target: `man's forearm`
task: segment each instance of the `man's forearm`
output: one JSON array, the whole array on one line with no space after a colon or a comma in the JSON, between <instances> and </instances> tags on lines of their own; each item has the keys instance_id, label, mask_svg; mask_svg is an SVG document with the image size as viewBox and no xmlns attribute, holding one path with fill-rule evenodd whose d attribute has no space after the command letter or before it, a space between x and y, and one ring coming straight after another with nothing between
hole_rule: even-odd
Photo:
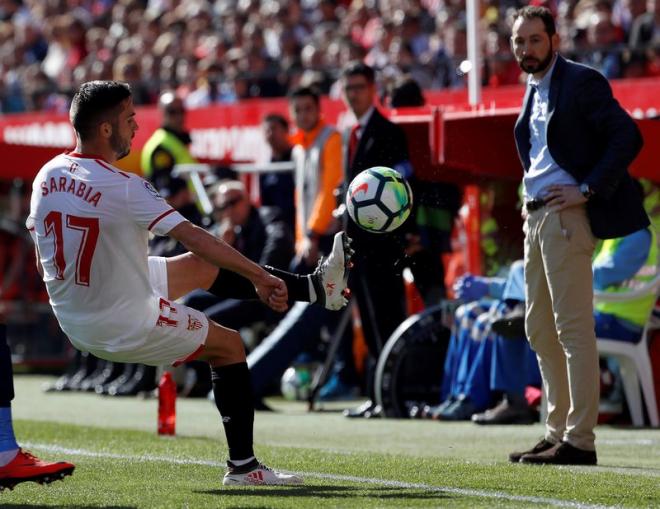
<instances>
[{"instance_id":1,"label":"man's forearm","mask_svg":"<svg viewBox=\"0 0 660 509\"><path fill-rule=\"evenodd\" d=\"M174 228L170 233L171 236L180 242L190 251L196 254L206 261L218 267L230 270L252 281L259 277L264 271L259 265L247 258L224 241L215 237L201 228L194 225L188 222L184 222Z\"/></svg>"}]
</instances>

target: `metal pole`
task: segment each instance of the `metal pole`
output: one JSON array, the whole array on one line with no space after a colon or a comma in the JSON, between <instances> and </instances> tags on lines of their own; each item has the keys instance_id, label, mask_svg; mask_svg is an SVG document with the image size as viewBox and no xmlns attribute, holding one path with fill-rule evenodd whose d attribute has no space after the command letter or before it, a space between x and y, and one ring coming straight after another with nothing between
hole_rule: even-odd
<instances>
[{"instance_id":1,"label":"metal pole","mask_svg":"<svg viewBox=\"0 0 660 509\"><path fill-rule=\"evenodd\" d=\"M467 0L466 4L467 38L468 61L470 62L471 66L470 72L468 72L468 99L470 105L475 106L481 103L481 50L479 28L479 0Z\"/></svg>"}]
</instances>

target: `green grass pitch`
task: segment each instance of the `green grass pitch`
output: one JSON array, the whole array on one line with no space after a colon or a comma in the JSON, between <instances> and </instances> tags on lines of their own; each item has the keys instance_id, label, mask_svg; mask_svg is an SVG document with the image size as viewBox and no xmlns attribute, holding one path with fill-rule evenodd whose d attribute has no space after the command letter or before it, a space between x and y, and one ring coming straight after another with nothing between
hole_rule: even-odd
<instances>
[{"instance_id":1,"label":"green grass pitch","mask_svg":"<svg viewBox=\"0 0 660 509\"><path fill-rule=\"evenodd\" d=\"M221 484L226 446L215 406L204 400L180 399L177 404L177 437L159 437L156 433L156 400L110 398L78 393L44 394L39 387L49 378L18 375L13 409L17 439L34 453L48 460L66 459L77 465L73 476L44 487L28 482L0 494L0 508L28 507L201 508L279 508L466 507L660 507L660 430L597 427L598 467L560 467L513 465L507 462L508 451L531 445L542 435L542 425L481 427L470 423L448 423L396 420L349 420L332 411L307 413L303 405L273 401L279 412L256 414L255 447L258 457L270 466L304 475L306 484L298 487L225 488Z\"/></svg>"}]
</instances>

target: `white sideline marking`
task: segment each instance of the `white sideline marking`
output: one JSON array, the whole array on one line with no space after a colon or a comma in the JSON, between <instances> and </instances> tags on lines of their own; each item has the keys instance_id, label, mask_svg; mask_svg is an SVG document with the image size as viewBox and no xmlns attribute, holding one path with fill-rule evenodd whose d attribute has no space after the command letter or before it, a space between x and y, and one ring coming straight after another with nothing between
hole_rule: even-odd
<instances>
[{"instance_id":1,"label":"white sideline marking","mask_svg":"<svg viewBox=\"0 0 660 509\"><path fill-rule=\"evenodd\" d=\"M416 489L441 493L450 493L468 497L487 498L539 504L546 504L558 507L585 509L613 509L617 506L610 506L587 504L572 501L542 497L507 494L503 492L436 486L420 483L411 483L373 478L310 472L295 472L303 476L314 478L376 485L409 489ZM32 443L25 443L25 447L62 454L97 458L104 458L148 462L161 462L173 464L212 466L225 468L227 464L218 461L183 459L150 455L132 455L67 448L52 444Z\"/></svg>"},{"instance_id":2,"label":"white sideline marking","mask_svg":"<svg viewBox=\"0 0 660 509\"><path fill-rule=\"evenodd\" d=\"M654 445L660 443L660 440L643 438L644 439L609 439L597 440L597 445L634 445L643 446Z\"/></svg>"}]
</instances>

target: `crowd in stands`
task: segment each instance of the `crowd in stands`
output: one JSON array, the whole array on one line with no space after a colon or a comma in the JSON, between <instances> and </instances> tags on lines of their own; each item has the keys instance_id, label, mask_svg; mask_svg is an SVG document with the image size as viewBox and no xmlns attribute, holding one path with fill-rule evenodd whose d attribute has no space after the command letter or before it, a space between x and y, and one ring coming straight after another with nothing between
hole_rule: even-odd
<instances>
[{"instance_id":1,"label":"crowd in stands","mask_svg":"<svg viewBox=\"0 0 660 509\"><path fill-rule=\"evenodd\" d=\"M381 71L382 80L392 80L407 72L425 89L465 87L465 76L455 71L467 55L465 5L461 0L26 0L3 0L0 5L0 103L2 112L44 111L66 113L71 95L81 83L95 79L115 79L132 84L135 104L155 104L161 91L174 88L190 109L216 103L231 103L244 98L282 96L298 85L319 85L322 91L338 97L337 72L350 60L361 59ZM598 68L610 79L660 75L660 0L532 0L546 4L557 16L563 54ZM481 29L484 60L483 84L494 86L518 83L522 76L508 48L513 11L525 3L513 0L490 0L481 2Z\"/></svg>"}]
</instances>

